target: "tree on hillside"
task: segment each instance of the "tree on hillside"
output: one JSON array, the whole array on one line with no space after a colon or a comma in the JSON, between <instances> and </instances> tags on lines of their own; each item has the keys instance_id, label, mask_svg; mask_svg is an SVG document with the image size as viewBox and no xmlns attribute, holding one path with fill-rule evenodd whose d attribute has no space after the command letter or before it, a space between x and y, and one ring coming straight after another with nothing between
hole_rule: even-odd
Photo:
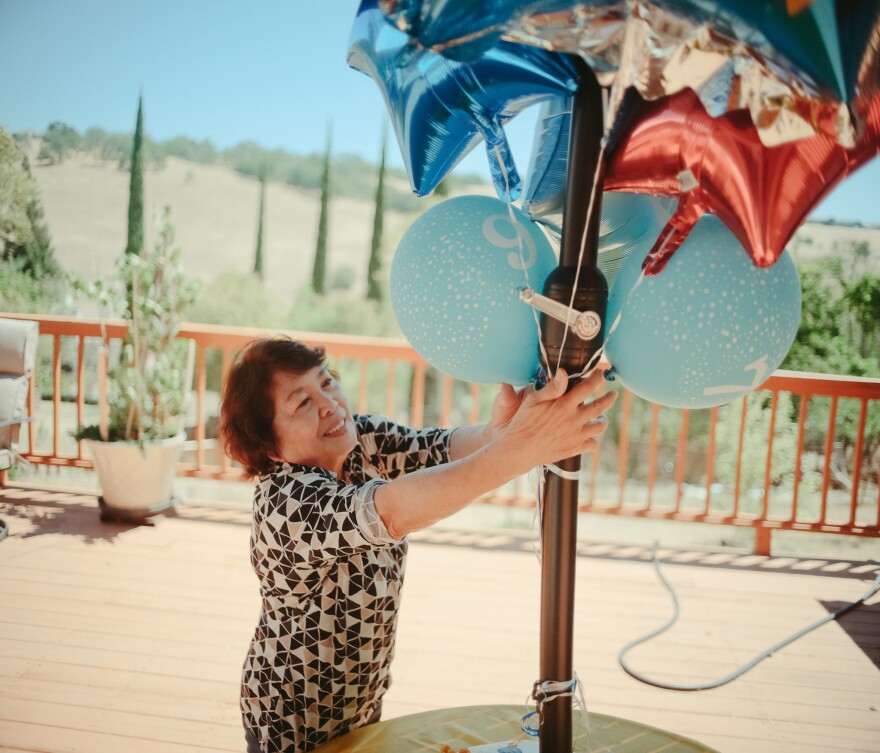
<instances>
[{"instance_id":1,"label":"tree on hillside","mask_svg":"<svg viewBox=\"0 0 880 753\"><path fill-rule=\"evenodd\" d=\"M381 268L381 251L383 231L384 207L384 187L385 179L387 132L383 128L381 153L378 174L375 203L375 210L370 254L367 273L367 300L382 301L383 293L379 275Z\"/></svg>"},{"instance_id":2,"label":"tree on hillside","mask_svg":"<svg viewBox=\"0 0 880 753\"><path fill-rule=\"evenodd\" d=\"M253 270L260 280L264 280L264 262L263 253L264 231L264 212L265 200L266 178L266 168L264 163L260 173L260 192L258 216L258 226Z\"/></svg>"},{"instance_id":3,"label":"tree on hillside","mask_svg":"<svg viewBox=\"0 0 880 753\"><path fill-rule=\"evenodd\" d=\"M859 331L856 336L858 340L856 344L860 355L864 358L880 359L880 275L866 274L859 278L856 282L846 285L843 292L843 299L853 318L858 327Z\"/></svg>"},{"instance_id":4,"label":"tree on hillside","mask_svg":"<svg viewBox=\"0 0 880 753\"><path fill-rule=\"evenodd\" d=\"M441 181L435 188L432 195L437 199L440 200L448 198L450 191L450 176L448 175L441 180Z\"/></svg>"},{"instance_id":5,"label":"tree on hillside","mask_svg":"<svg viewBox=\"0 0 880 753\"><path fill-rule=\"evenodd\" d=\"M328 126L326 151L324 155L321 188L320 213L315 256L312 274L312 289L319 294L325 294L325 285L327 257L327 238L330 186L330 161L332 132Z\"/></svg>"},{"instance_id":6,"label":"tree on hillside","mask_svg":"<svg viewBox=\"0 0 880 753\"><path fill-rule=\"evenodd\" d=\"M144 185L143 162L143 110L141 93L139 97L135 131L132 146L130 172L130 189L128 211L128 227L127 244L125 250L125 254L140 254L144 244Z\"/></svg>"},{"instance_id":7,"label":"tree on hillside","mask_svg":"<svg viewBox=\"0 0 880 753\"><path fill-rule=\"evenodd\" d=\"M43 136L43 142L37 159L53 164L62 162L64 158L69 152L80 148L82 140L77 131L67 124L57 121L50 124Z\"/></svg>"},{"instance_id":8,"label":"tree on hillside","mask_svg":"<svg viewBox=\"0 0 880 753\"><path fill-rule=\"evenodd\" d=\"M45 222L36 182L32 176L27 158L20 150L13 139L4 129L0 128L0 258L14 261L17 269L36 280L54 276L60 272L54 253L48 228Z\"/></svg>"},{"instance_id":9,"label":"tree on hillside","mask_svg":"<svg viewBox=\"0 0 880 753\"><path fill-rule=\"evenodd\" d=\"M54 253L49 229L44 219L43 209L39 196L35 191L34 197L27 203L26 212L31 229L31 234L23 246L21 270L38 280L59 276L61 270ZM33 180L27 158L23 156L23 167L28 176Z\"/></svg>"},{"instance_id":10,"label":"tree on hillside","mask_svg":"<svg viewBox=\"0 0 880 753\"><path fill-rule=\"evenodd\" d=\"M799 371L865 377L880 377L880 354L877 347L878 324L876 312L880 303L880 277L866 273L852 279L856 266L845 267L841 255L799 265L803 301L801 320L796 339L780 368ZM848 484L845 468L852 467L851 458L847 460L853 449L860 419L858 401L840 400L836 409L835 444L832 460L835 485L844 487ZM814 398L809 401L809 420L806 429L805 445L808 450L823 452L831 407L829 399ZM880 414L868 413L862 456L870 459L880 444ZM801 400L798 396L793 403L790 421L796 422ZM860 254L860 246L853 249Z\"/></svg>"},{"instance_id":11,"label":"tree on hillside","mask_svg":"<svg viewBox=\"0 0 880 753\"><path fill-rule=\"evenodd\" d=\"M162 157L171 156L201 164L215 164L217 160L217 152L212 142L206 138L199 142L181 135L167 141L156 144L155 148L158 155Z\"/></svg>"},{"instance_id":12,"label":"tree on hillside","mask_svg":"<svg viewBox=\"0 0 880 753\"><path fill-rule=\"evenodd\" d=\"M10 134L0 126L0 209L0 257L5 258L10 256L26 242L31 232L31 227L27 212L28 204L37 197L37 187L23 166L22 155Z\"/></svg>"},{"instance_id":13,"label":"tree on hillside","mask_svg":"<svg viewBox=\"0 0 880 753\"><path fill-rule=\"evenodd\" d=\"M854 280L847 275L840 257L838 256L799 265L802 294L802 312L797 337L780 368L792 370L856 376L880 376L876 348L872 351L878 331L876 302L880 293L876 290L880 283L875 275L865 274Z\"/></svg>"}]
</instances>

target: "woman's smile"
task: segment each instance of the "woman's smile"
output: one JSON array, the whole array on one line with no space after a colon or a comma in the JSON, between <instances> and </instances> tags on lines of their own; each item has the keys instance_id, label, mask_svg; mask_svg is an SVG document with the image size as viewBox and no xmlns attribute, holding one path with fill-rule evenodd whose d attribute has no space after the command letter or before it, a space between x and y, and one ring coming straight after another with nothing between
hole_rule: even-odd
<instances>
[{"instance_id":1,"label":"woman's smile","mask_svg":"<svg viewBox=\"0 0 880 753\"><path fill-rule=\"evenodd\" d=\"M323 435L330 438L336 438L344 435L346 428L346 418L343 416Z\"/></svg>"}]
</instances>

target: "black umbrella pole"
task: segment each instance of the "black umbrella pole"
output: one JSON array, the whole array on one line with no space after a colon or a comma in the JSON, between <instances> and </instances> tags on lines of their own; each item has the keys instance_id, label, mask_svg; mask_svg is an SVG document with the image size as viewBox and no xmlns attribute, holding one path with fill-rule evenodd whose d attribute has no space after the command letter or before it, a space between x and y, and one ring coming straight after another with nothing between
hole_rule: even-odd
<instances>
[{"instance_id":1,"label":"black umbrella pole","mask_svg":"<svg viewBox=\"0 0 880 753\"><path fill-rule=\"evenodd\" d=\"M603 326L594 339L582 340L563 323L546 316L541 317L542 340L553 371L559 364L570 374L579 373L603 344L608 288L604 276L597 266L598 232L601 209L601 141L603 133L602 93L591 70L584 65L572 112L566 199L559 267L550 274L542 294L579 311L594 311L600 316ZM549 472L544 489L542 521L542 574L540 660L540 682L561 683L554 688L564 687L573 680L573 637L578 491L578 482ZM541 710L539 745L540 753L569 753L573 750L571 693L553 696L554 686L535 689ZM557 464L563 471L578 472L581 464L580 455ZM591 202L594 180L597 187Z\"/></svg>"}]
</instances>

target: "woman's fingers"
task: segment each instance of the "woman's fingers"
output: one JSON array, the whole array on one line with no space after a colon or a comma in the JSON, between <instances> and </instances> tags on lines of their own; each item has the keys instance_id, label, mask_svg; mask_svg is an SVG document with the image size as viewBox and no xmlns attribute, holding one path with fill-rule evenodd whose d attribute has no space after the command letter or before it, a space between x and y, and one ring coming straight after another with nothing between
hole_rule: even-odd
<instances>
[{"instance_id":1,"label":"woman's fingers","mask_svg":"<svg viewBox=\"0 0 880 753\"><path fill-rule=\"evenodd\" d=\"M589 421L584 426L583 435L587 437L597 437L602 435L606 430L608 426L608 420L604 415Z\"/></svg>"},{"instance_id":2,"label":"woman's fingers","mask_svg":"<svg viewBox=\"0 0 880 753\"><path fill-rule=\"evenodd\" d=\"M566 391L569 385L569 376L564 368L559 368L543 389L536 391L533 385L527 388L526 394L532 396L532 402L537 403L555 400L565 396L567 400L574 402L581 403L600 391L604 383L604 373L602 369L594 369L585 379L577 381L567 393Z\"/></svg>"},{"instance_id":3,"label":"woman's fingers","mask_svg":"<svg viewBox=\"0 0 880 753\"><path fill-rule=\"evenodd\" d=\"M609 391L597 397L593 400L579 405L580 410L587 413L591 416L596 417L600 416L612 407L616 401L618 394L616 391Z\"/></svg>"},{"instance_id":4,"label":"woman's fingers","mask_svg":"<svg viewBox=\"0 0 880 753\"><path fill-rule=\"evenodd\" d=\"M604 373L602 369L596 368L585 379L581 380L568 392L567 397L572 400L578 402L585 402L590 396L599 393L604 383Z\"/></svg>"},{"instance_id":5,"label":"woman's fingers","mask_svg":"<svg viewBox=\"0 0 880 753\"><path fill-rule=\"evenodd\" d=\"M540 391L531 386L532 391L529 396L532 403L539 403L551 401L559 398L564 395L568 386L569 377L565 369L559 368L551 379Z\"/></svg>"}]
</instances>

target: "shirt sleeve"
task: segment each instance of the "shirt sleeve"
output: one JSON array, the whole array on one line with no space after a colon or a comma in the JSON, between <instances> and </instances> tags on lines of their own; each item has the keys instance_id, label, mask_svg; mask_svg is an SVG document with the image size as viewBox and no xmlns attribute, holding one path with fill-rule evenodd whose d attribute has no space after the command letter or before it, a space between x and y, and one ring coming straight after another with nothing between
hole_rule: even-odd
<instances>
[{"instance_id":1,"label":"shirt sleeve","mask_svg":"<svg viewBox=\"0 0 880 753\"><path fill-rule=\"evenodd\" d=\"M387 547L399 542L389 534L376 509L373 497L376 489L387 481L381 478L371 479L362 485L345 484L331 475L318 472L286 472L282 470L263 478L258 484L254 524L254 551L262 561L276 563L280 572L306 564L313 565L371 549Z\"/></svg>"},{"instance_id":2,"label":"shirt sleeve","mask_svg":"<svg viewBox=\"0 0 880 753\"><path fill-rule=\"evenodd\" d=\"M449 451L450 437L454 430L437 428L415 429L403 426L383 417L371 416L356 416L360 429L360 444L365 457L370 464L381 470L382 477L390 479L421 469L436 466L449 462Z\"/></svg>"}]
</instances>

